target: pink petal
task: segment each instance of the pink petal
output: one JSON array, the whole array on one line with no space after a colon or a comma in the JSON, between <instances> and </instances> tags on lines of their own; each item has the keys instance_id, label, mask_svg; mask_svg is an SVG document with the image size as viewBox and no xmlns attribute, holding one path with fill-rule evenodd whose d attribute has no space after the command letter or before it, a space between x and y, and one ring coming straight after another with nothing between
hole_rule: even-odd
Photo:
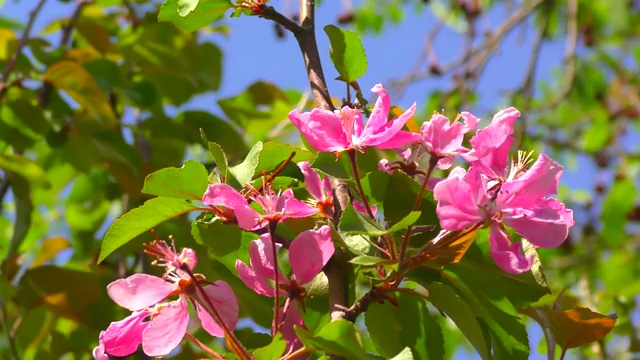
<instances>
[{"instance_id":1,"label":"pink petal","mask_svg":"<svg viewBox=\"0 0 640 360\"><path fill-rule=\"evenodd\" d=\"M556 193L560 178L564 168L545 154L540 154L532 167L521 176L513 181L509 181L503 184L499 195L496 200L498 208L507 207L521 207L526 208L537 201L541 198Z\"/></svg>"},{"instance_id":2,"label":"pink petal","mask_svg":"<svg viewBox=\"0 0 640 360\"><path fill-rule=\"evenodd\" d=\"M210 206L224 206L231 209L247 205L247 200L234 188L226 184L219 183L210 185L204 194L202 200L203 204Z\"/></svg>"},{"instance_id":3,"label":"pink petal","mask_svg":"<svg viewBox=\"0 0 640 360\"><path fill-rule=\"evenodd\" d=\"M237 207L234 211L239 227L245 230L256 230L261 228L265 226L268 222L261 221L262 215L257 212L252 207L248 205Z\"/></svg>"},{"instance_id":4,"label":"pink petal","mask_svg":"<svg viewBox=\"0 0 640 360\"><path fill-rule=\"evenodd\" d=\"M240 278L245 284L245 285L258 294L266 296L273 297L274 295L273 286L270 285L266 278L258 276L252 268L238 259L236 261L236 269Z\"/></svg>"},{"instance_id":5,"label":"pink petal","mask_svg":"<svg viewBox=\"0 0 640 360\"><path fill-rule=\"evenodd\" d=\"M518 274L529 271L533 263L533 257L526 258L523 253L521 243L511 243L507 233L500 224L494 222L491 224L490 235L489 235L491 250L491 255L495 263L507 273Z\"/></svg>"},{"instance_id":6,"label":"pink petal","mask_svg":"<svg viewBox=\"0 0 640 360\"><path fill-rule=\"evenodd\" d=\"M222 320L230 331L233 332L237 323L239 315L239 309L237 300L233 291L227 283L219 279L213 284L204 288L205 293L207 294ZM222 328L210 315L199 303L196 306L198 316L204 329L213 336L220 337L224 337L224 332Z\"/></svg>"},{"instance_id":7,"label":"pink petal","mask_svg":"<svg viewBox=\"0 0 640 360\"><path fill-rule=\"evenodd\" d=\"M478 161L484 157L490 155L501 146L509 139L512 132L512 129L503 126L495 125L490 125L485 128L478 130L474 136L469 140L472 147L471 151L460 155L468 162Z\"/></svg>"},{"instance_id":8,"label":"pink petal","mask_svg":"<svg viewBox=\"0 0 640 360\"><path fill-rule=\"evenodd\" d=\"M299 200L295 199L293 193L291 189L286 189L282 196L287 196L286 206L283 210L284 215L281 220L288 218L302 218L311 216L317 213L319 209Z\"/></svg>"},{"instance_id":9,"label":"pink petal","mask_svg":"<svg viewBox=\"0 0 640 360\"><path fill-rule=\"evenodd\" d=\"M496 148L487 148L487 153L477 160L471 161L473 167L491 179L498 179L507 180L507 163L509 160L509 151L513 142L513 137L508 137ZM465 153L461 153L461 156L469 161L469 160L473 155L466 156L473 153L473 151Z\"/></svg>"},{"instance_id":10,"label":"pink petal","mask_svg":"<svg viewBox=\"0 0 640 360\"><path fill-rule=\"evenodd\" d=\"M135 274L125 279L120 279L110 283L107 287L107 292L114 302L125 308L133 311L140 310L158 303L165 299L172 292L177 289L177 286L168 282L161 278L155 276L144 274Z\"/></svg>"},{"instance_id":11,"label":"pink petal","mask_svg":"<svg viewBox=\"0 0 640 360\"><path fill-rule=\"evenodd\" d=\"M507 209L503 210L503 222L509 226L533 244L537 246L549 248L558 246L568 237L568 229L574 225L573 214L572 210L566 209L564 205L553 198L541 200L530 210L524 209Z\"/></svg>"},{"instance_id":12,"label":"pink petal","mask_svg":"<svg viewBox=\"0 0 640 360\"><path fill-rule=\"evenodd\" d=\"M292 303L288 308L286 315L281 313L280 318L283 319L283 322L280 329L283 336L287 344L286 348L285 353L289 353L296 350L302 348L302 343L295 333L294 326L299 326L304 328L305 326L299 310L296 304Z\"/></svg>"},{"instance_id":13,"label":"pink petal","mask_svg":"<svg viewBox=\"0 0 640 360\"><path fill-rule=\"evenodd\" d=\"M472 114L468 112L461 112L461 117L465 120L463 128L463 132L466 133L475 129L476 129L480 122L480 119L479 119Z\"/></svg>"},{"instance_id":14,"label":"pink petal","mask_svg":"<svg viewBox=\"0 0 640 360\"><path fill-rule=\"evenodd\" d=\"M420 136L419 134L407 131L399 131L387 140L379 142L377 145L373 145L380 149L393 149L409 145L420 141ZM377 143L380 140L376 140Z\"/></svg>"},{"instance_id":15,"label":"pink petal","mask_svg":"<svg viewBox=\"0 0 640 360\"><path fill-rule=\"evenodd\" d=\"M370 90L374 93L378 95L378 98L373 109L369 118L365 125L362 136L367 136L377 132L377 130L384 126L387 122L390 109L390 100L387 92L381 84L377 84Z\"/></svg>"},{"instance_id":16,"label":"pink petal","mask_svg":"<svg viewBox=\"0 0 640 360\"><path fill-rule=\"evenodd\" d=\"M163 305L163 307L158 309L158 314L150 322L148 327L143 333L143 350L146 355L154 357L162 357L167 355L180 344L186 332L189 320L189 317L186 299L181 295L179 299Z\"/></svg>"},{"instance_id":17,"label":"pink petal","mask_svg":"<svg viewBox=\"0 0 640 360\"><path fill-rule=\"evenodd\" d=\"M321 179L318 173L310 167L310 164L305 161L297 164L304 176L304 182L309 193L311 195L318 201L322 201L324 197Z\"/></svg>"},{"instance_id":18,"label":"pink petal","mask_svg":"<svg viewBox=\"0 0 640 360\"><path fill-rule=\"evenodd\" d=\"M421 137L429 153L439 156L447 156L457 154L462 144L464 136L463 126L459 121L453 124L443 115L437 114L432 116L431 120L425 123L421 127Z\"/></svg>"},{"instance_id":19,"label":"pink petal","mask_svg":"<svg viewBox=\"0 0 640 360\"><path fill-rule=\"evenodd\" d=\"M296 277L296 281L301 285L310 282L319 273L329 260L335 251L331 235L330 227L326 225L317 230L308 230L301 233L294 239L289 248L289 260L292 271Z\"/></svg>"},{"instance_id":20,"label":"pink petal","mask_svg":"<svg viewBox=\"0 0 640 360\"><path fill-rule=\"evenodd\" d=\"M142 333L147 328L150 323L143 320L152 315L152 311L144 310L142 311L136 311L126 318L117 322L112 322L106 330L100 334L100 344L103 348L103 352L105 351L110 354L116 356L126 356L135 352L142 341Z\"/></svg>"},{"instance_id":21,"label":"pink petal","mask_svg":"<svg viewBox=\"0 0 640 360\"><path fill-rule=\"evenodd\" d=\"M464 169L460 168L455 168L450 174L448 178L437 183L434 189L434 199L438 202L436 210L442 228L446 230L456 231L479 222L484 218L484 214L479 208L474 195L474 191L461 175L465 173Z\"/></svg>"},{"instance_id":22,"label":"pink petal","mask_svg":"<svg viewBox=\"0 0 640 360\"><path fill-rule=\"evenodd\" d=\"M349 144L345 135L340 118L338 115L330 111L318 109L314 109L310 112L302 113L295 109L289 113L289 118L298 129L313 148L318 151L326 152L341 151L349 147Z\"/></svg>"},{"instance_id":23,"label":"pink petal","mask_svg":"<svg viewBox=\"0 0 640 360\"><path fill-rule=\"evenodd\" d=\"M365 203L359 202L361 201L354 200L352 204L353 208L357 211L363 214L368 216L368 212L364 204ZM377 207L376 205L372 205L370 207L371 211L375 216L377 212Z\"/></svg>"},{"instance_id":24,"label":"pink petal","mask_svg":"<svg viewBox=\"0 0 640 360\"><path fill-rule=\"evenodd\" d=\"M105 348L104 344L103 339L105 332L106 331L101 331L99 337L99 345L93 349L92 354L94 360L110 360L109 357L105 352Z\"/></svg>"},{"instance_id":25,"label":"pink petal","mask_svg":"<svg viewBox=\"0 0 640 360\"><path fill-rule=\"evenodd\" d=\"M509 135L513 133L513 124L516 119L520 117L520 113L515 107L512 107L502 110L495 114L492 120L491 125L498 125L503 126L511 130Z\"/></svg>"}]
</instances>

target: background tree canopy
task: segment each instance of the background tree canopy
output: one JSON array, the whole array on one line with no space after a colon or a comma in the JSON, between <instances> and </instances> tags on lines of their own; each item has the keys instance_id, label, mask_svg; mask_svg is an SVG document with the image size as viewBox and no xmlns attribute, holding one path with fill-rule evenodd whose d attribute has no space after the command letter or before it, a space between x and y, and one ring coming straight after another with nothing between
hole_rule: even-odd
<instances>
[{"instance_id":1,"label":"background tree canopy","mask_svg":"<svg viewBox=\"0 0 640 360\"><path fill-rule=\"evenodd\" d=\"M561 247L538 251L550 293L526 302L515 293L533 291L524 284L522 290L493 272L468 290L477 294L485 285L506 291L510 309L520 309L530 335L483 354L478 344L443 307L434 296L427 305L401 293L397 309L375 303L356 325L367 330L362 348L368 353L390 359L408 345L438 343L413 358L509 357L511 349L524 346L518 357L546 357L547 349L540 326L531 320L545 321L539 310L588 308L602 314L617 314L616 326L605 338L570 351L575 358L630 359L640 357L640 196L640 2L636 0L409 0L317 1L315 31L328 91L309 85L317 74L308 75L300 50L309 52L309 32L290 32L302 16L296 1L238 1L235 8L227 0L7 0L0 14L0 257L2 261L0 277L0 353L3 359L90 359L100 331L126 313L106 296L106 284L140 271L153 271L141 245L154 239L150 226L162 239L172 235L179 245L196 249L201 259L199 273L229 281L240 301L242 323L235 335L251 350L268 345L273 302L248 290L233 273L236 257L247 262L249 257L219 244L221 236L248 244L237 228L217 227L202 231L187 213L165 222L148 215L133 240L106 250L101 241L115 220L153 197L173 191L149 175L163 169L183 166L181 175L197 201L208 184L203 177L222 164L218 145L224 152L231 176L244 186L242 170L260 140L262 148L248 177L275 169L294 149L273 141L306 147L287 115L293 109L339 106L345 101L374 102L368 89L383 82L393 102L392 114L399 115L415 101L419 108L406 127L413 132L437 110L452 119L461 111L471 111L486 122L499 110L512 105L521 111L514 135L518 148L547 153L566 168L558 198L574 211L576 223ZM388 181L396 181L394 189L417 193L397 175L381 181L374 171L380 154L368 152L362 161L368 194L392 205ZM382 319L401 323L419 315L435 332L420 335L411 328L413 344L385 342ZM293 161L312 161L323 174L349 178L334 155L300 150ZM329 322L321 317L325 297L318 295L307 302L310 312L304 321L312 332ZM599 339L594 328L580 323L560 326L569 334L580 334L590 341L577 341L574 347ZM204 354L185 341L172 358L188 360ZM353 219L359 230L345 233L380 234ZM316 333L310 341L321 349L326 339ZM480 259L485 255L475 246L465 256ZM445 298L449 291L434 285L428 290ZM489 315L499 328L503 308ZM176 215L188 212L173 203L166 205ZM481 320L482 331L495 333L494 325ZM329 347L327 351L349 358L356 356ZM419 274L412 280L430 282L430 275ZM210 340L212 348L224 349L223 341ZM288 172L282 186L294 184ZM362 275L353 284L367 285ZM537 300L538 310L526 307ZM552 305L564 288L560 303ZM471 306L469 316L481 311ZM404 222L403 214L392 221Z\"/></svg>"}]
</instances>

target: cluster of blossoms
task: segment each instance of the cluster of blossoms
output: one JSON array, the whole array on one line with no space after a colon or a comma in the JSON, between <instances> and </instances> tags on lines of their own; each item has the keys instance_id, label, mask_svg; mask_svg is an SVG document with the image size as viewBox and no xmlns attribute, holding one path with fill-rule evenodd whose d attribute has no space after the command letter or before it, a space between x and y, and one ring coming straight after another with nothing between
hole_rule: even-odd
<instances>
[{"instance_id":1,"label":"cluster of blossoms","mask_svg":"<svg viewBox=\"0 0 640 360\"><path fill-rule=\"evenodd\" d=\"M569 227L573 226L573 213L557 200L548 196L556 193L563 167L542 153L531 166L530 157L520 153L518 160L509 164L508 152L513 143L513 123L521 114L513 107L498 112L487 127L478 130L470 140L471 149L463 146L464 135L478 128L480 120L466 111L452 122L443 115L437 114L421 126L420 134L403 131L403 127L415 111L415 104L403 114L389 121L390 102L387 93L380 84L372 89L379 97L368 121L364 125L360 112L347 106L334 112L318 109L305 113L294 110L288 116L313 148L319 151L340 153L344 152L363 151L367 146L382 149L395 149L404 160L393 162L381 160L378 167L385 172L401 170L421 181L427 180L426 187L433 190L441 227L444 231L457 231L471 226L489 224L491 253L496 264L509 273L520 273L530 270L533 259L524 256L521 243L512 243L503 225L508 225L535 246L556 247L566 239ZM461 167L455 167L443 181L429 177L434 167L444 170L452 166L456 157L460 157L470 164L468 171ZM428 154L430 163L426 171L421 170L420 160Z\"/></svg>"},{"instance_id":2,"label":"cluster of blossoms","mask_svg":"<svg viewBox=\"0 0 640 360\"><path fill-rule=\"evenodd\" d=\"M496 114L489 125L476 131L470 139L470 148L463 147L464 137L478 127L480 120L465 111L452 122L438 113L420 127L420 134L402 130L415 111L415 105L399 116L389 120L390 102L387 92L380 84L371 90L379 96L366 125L359 110L346 106L336 111L317 109L304 113L294 109L288 117L316 151L348 154L355 169L355 155L369 147L396 150L402 161L381 160L378 167L385 172L404 171L432 191L437 204L436 211L443 233L488 226L491 254L496 264L508 273L521 273L531 269L533 258L525 256L520 242L512 243L504 225L508 226L535 246L554 247L564 242L573 223L573 213L551 195L557 192L562 167L543 153L533 162L529 154L519 153L517 160L509 162L509 151L513 143L513 123L521 115L515 108L508 108ZM305 327L298 305L304 310L305 288L321 271L335 252L330 226L326 225L300 232L293 240L281 238L275 231L279 223L287 219L315 216L332 219L335 215L333 191L328 177L323 178L304 161L299 165L308 192L312 198L306 201L295 199L292 189L276 192L267 180L259 190L239 191L224 183L210 185L201 199L217 220L260 235L249 244L249 264L236 260L235 269L244 284L258 294L275 298L272 333L281 332L287 343L288 355L303 346L294 331L294 325ZM193 303L203 328L213 336L228 336L237 323L239 312L235 297L229 285L222 281L210 283L192 273L197 261L195 254L190 248L178 253L163 242L156 242L148 247L149 252L157 256L166 270L162 278L138 274L111 283L107 289L110 297L118 304L133 312L130 316L112 324L100 334L100 344L94 351L95 359L106 360L108 355L123 356L133 354L141 343L143 351L150 356L164 356L173 350L186 334L189 319L187 298ZM455 166L444 180L430 177L434 169L447 170L453 167L456 158L461 158L469 164L468 169ZM291 274L283 274L278 265L278 250L287 248ZM354 202L355 209L374 219L377 209L367 203L362 193L364 203ZM209 306L202 304L202 296L193 296L202 291ZM428 165L421 165L423 157L429 155ZM171 296L178 296L174 301L164 302ZM281 307L279 302L281 296L286 299Z\"/></svg>"},{"instance_id":3,"label":"cluster of blossoms","mask_svg":"<svg viewBox=\"0 0 640 360\"><path fill-rule=\"evenodd\" d=\"M239 307L235 296L230 286L226 282L219 280L210 284L199 273L194 276L192 272L197 263L197 257L193 249L185 248L179 253L162 241L156 241L146 247L149 253L158 257L157 265L165 267L165 272L162 278L145 274L135 274L127 278L114 281L107 286L107 292L114 302L131 311L131 315L120 321L112 322L108 328L100 333L98 346L93 351L94 358L98 360L108 360L110 355L122 357L133 354L141 343L145 354L152 357L161 357L167 355L176 348L185 336L189 322L189 316L187 300L192 302L203 328L211 335L217 337L225 336L225 326L228 331L234 331L239 315ZM203 297L195 297L196 287L201 287L208 302L217 309L219 317L225 324L218 324L205 308L209 305L201 303ZM178 296L176 300L165 302L168 298Z\"/></svg>"}]
</instances>

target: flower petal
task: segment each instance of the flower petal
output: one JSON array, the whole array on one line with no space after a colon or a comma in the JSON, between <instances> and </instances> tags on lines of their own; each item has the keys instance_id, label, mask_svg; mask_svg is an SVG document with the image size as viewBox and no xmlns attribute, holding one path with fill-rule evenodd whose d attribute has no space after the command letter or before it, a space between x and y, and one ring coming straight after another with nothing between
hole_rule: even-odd
<instances>
[{"instance_id":1,"label":"flower petal","mask_svg":"<svg viewBox=\"0 0 640 360\"><path fill-rule=\"evenodd\" d=\"M189 317L186 299L182 295L178 300L165 304L158 310L158 314L150 321L149 325L143 333L142 347L145 354L154 357L161 357L167 355L180 344L186 332L189 320Z\"/></svg>"},{"instance_id":2,"label":"flower petal","mask_svg":"<svg viewBox=\"0 0 640 360\"><path fill-rule=\"evenodd\" d=\"M248 204L246 199L234 188L226 184L220 183L210 185L205 192L202 199L203 204L210 206L224 206L231 209L235 209L242 206L246 206Z\"/></svg>"},{"instance_id":3,"label":"flower petal","mask_svg":"<svg viewBox=\"0 0 640 360\"><path fill-rule=\"evenodd\" d=\"M556 193L563 170L562 166L544 154L540 154L535 162L528 171L515 180L504 183L496 200L498 208L515 207L519 207L526 208L537 202L539 199Z\"/></svg>"},{"instance_id":4,"label":"flower petal","mask_svg":"<svg viewBox=\"0 0 640 360\"><path fill-rule=\"evenodd\" d=\"M297 164L301 171L304 176L304 182L309 193L311 195L318 201L322 201L324 197L321 178L317 172L311 168L309 162L304 161Z\"/></svg>"},{"instance_id":5,"label":"flower petal","mask_svg":"<svg viewBox=\"0 0 640 360\"><path fill-rule=\"evenodd\" d=\"M289 260L292 271L296 277L296 281L301 285L310 282L319 273L329 260L335 251L329 226L326 225L317 230L310 230L304 231L298 235L291 244L289 248Z\"/></svg>"},{"instance_id":6,"label":"flower petal","mask_svg":"<svg viewBox=\"0 0 640 360\"><path fill-rule=\"evenodd\" d=\"M296 108L289 113L289 118L303 136L316 151L327 152L342 151L350 146L345 135L339 115L327 110L318 109L314 109L310 112L301 113Z\"/></svg>"},{"instance_id":7,"label":"flower petal","mask_svg":"<svg viewBox=\"0 0 640 360\"><path fill-rule=\"evenodd\" d=\"M365 137L375 133L387 123L390 107L390 100L387 92L381 84L377 84L370 90L379 96L376 102L368 120L365 125L362 136Z\"/></svg>"},{"instance_id":8,"label":"flower petal","mask_svg":"<svg viewBox=\"0 0 640 360\"><path fill-rule=\"evenodd\" d=\"M558 246L568 237L568 229L574 225L573 215L573 211L565 208L565 206L554 198L540 200L532 209L507 209L503 210L503 222L509 226L533 244L537 246L549 248Z\"/></svg>"},{"instance_id":9,"label":"flower petal","mask_svg":"<svg viewBox=\"0 0 640 360\"><path fill-rule=\"evenodd\" d=\"M266 226L266 222L261 221L262 215L255 211L252 207L248 205L244 205L234 209L234 211L239 227L245 230L251 231L252 230L256 230Z\"/></svg>"},{"instance_id":10,"label":"flower petal","mask_svg":"<svg viewBox=\"0 0 640 360\"><path fill-rule=\"evenodd\" d=\"M474 189L465 181L464 176L466 173L464 169L458 167L452 170L448 178L437 183L434 188L434 199L438 202L436 212L443 229L453 231L461 230L467 226L474 224L482 220L484 216L483 212L479 208L474 195Z\"/></svg>"},{"instance_id":11,"label":"flower petal","mask_svg":"<svg viewBox=\"0 0 640 360\"><path fill-rule=\"evenodd\" d=\"M142 311L134 311L131 315L120 321L112 322L106 330L100 334L100 345L108 354L121 357L129 355L135 352L142 341L142 333L147 328L150 323L143 321L153 313L147 310Z\"/></svg>"},{"instance_id":12,"label":"flower petal","mask_svg":"<svg viewBox=\"0 0 640 360\"><path fill-rule=\"evenodd\" d=\"M146 274L135 274L127 278L117 280L107 285L107 291L109 295L115 303L129 310L134 311L139 310L154 305L163 300L171 293L178 288L177 286L168 282L161 278Z\"/></svg>"},{"instance_id":13,"label":"flower petal","mask_svg":"<svg viewBox=\"0 0 640 360\"><path fill-rule=\"evenodd\" d=\"M493 222L491 225L490 233L489 237L491 249L491 255L495 263L507 273L518 274L529 271L533 263L533 257L526 258L523 252L521 243L511 243L507 233L499 223Z\"/></svg>"},{"instance_id":14,"label":"flower petal","mask_svg":"<svg viewBox=\"0 0 640 360\"><path fill-rule=\"evenodd\" d=\"M245 285L258 294L266 296L273 297L274 293L273 288L265 278L258 276L252 268L238 259L237 258L235 267L241 280L245 283Z\"/></svg>"},{"instance_id":15,"label":"flower petal","mask_svg":"<svg viewBox=\"0 0 640 360\"><path fill-rule=\"evenodd\" d=\"M280 329L283 336L285 340L287 345L285 353L289 353L296 350L300 349L302 347L302 343L296 334L294 329L294 325L300 327L307 328L305 326L299 310L296 303L291 303L289 307L288 306L288 311L284 314L281 312L280 318L283 322Z\"/></svg>"},{"instance_id":16,"label":"flower petal","mask_svg":"<svg viewBox=\"0 0 640 360\"><path fill-rule=\"evenodd\" d=\"M225 324L229 331L233 332L238 321L239 313L238 303L234 293L230 286L222 280L218 280L213 284L204 288L204 292L207 294L222 320ZM199 303L196 306L198 316L204 329L213 336L220 337L224 337L224 331L221 327Z\"/></svg>"}]
</instances>

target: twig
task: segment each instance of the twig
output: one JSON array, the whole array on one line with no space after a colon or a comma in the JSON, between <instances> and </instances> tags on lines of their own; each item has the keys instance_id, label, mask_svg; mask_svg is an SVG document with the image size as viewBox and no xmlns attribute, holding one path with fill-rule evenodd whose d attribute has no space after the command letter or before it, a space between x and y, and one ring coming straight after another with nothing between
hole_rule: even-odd
<instances>
[{"instance_id":1,"label":"twig","mask_svg":"<svg viewBox=\"0 0 640 360\"><path fill-rule=\"evenodd\" d=\"M575 75L575 51L577 43L578 33L577 15L578 9L578 0L568 0L567 5L567 41L565 47L564 59L565 67L564 74L565 74L563 86L560 92L557 93L556 96L546 103L543 108L535 110L547 110L556 106L567 96L571 89Z\"/></svg>"},{"instance_id":2,"label":"twig","mask_svg":"<svg viewBox=\"0 0 640 360\"><path fill-rule=\"evenodd\" d=\"M6 92L9 86L6 82L10 74L13 70L16 64L18 58L27 42L28 42L30 33L36 18L38 14L41 10L47 0L40 0L36 7L29 13L29 18L21 37L19 42L11 58L4 69L0 78L0 98L2 98Z\"/></svg>"},{"instance_id":3,"label":"twig","mask_svg":"<svg viewBox=\"0 0 640 360\"><path fill-rule=\"evenodd\" d=\"M521 7L502 23L495 32L484 41L476 46L468 53L469 57L469 61L474 61L474 66L470 67L475 73L479 73L479 71L494 52L502 39L516 26L529 16L528 15L546 0L532 0ZM423 80L434 74L428 68L425 72L409 74L404 78L393 82L396 84L407 82L411 83L416 81ZM452 70L465 65L465 60L463 55L457 59L443 66L440 73L447 73Z\"/></svg>"},{"instance_id":4,"label":"twig","mask_svg":"<svg viewBox=\"0 0 640 360\"><path fill-rule=\"evenodd\" d=\"M79 0L73 13L68 22L65 26L62 32L61 40L59 46L60 47L66 46L69 42L73 28L80 16L84 7L92 2L94 0ZM52 88L53 88L51 84L45 81L42 86L38 94L38 102L41 107L45 107L48 103L51 94Z\"/></svg>"}]
</instances>

